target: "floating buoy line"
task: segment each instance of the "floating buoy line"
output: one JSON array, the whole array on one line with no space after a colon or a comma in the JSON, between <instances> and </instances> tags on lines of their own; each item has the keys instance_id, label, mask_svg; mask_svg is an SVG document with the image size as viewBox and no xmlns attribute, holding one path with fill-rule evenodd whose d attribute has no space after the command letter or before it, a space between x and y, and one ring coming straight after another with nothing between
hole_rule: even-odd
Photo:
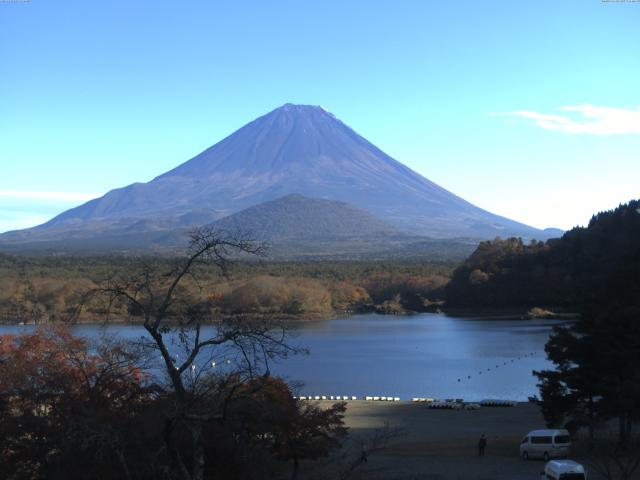
<instances>
[{"instance_id":1,"label":"floating buoy line","mask_svg":"<svg viewBox=\"0 0 640 480\"><path fill-rule=\"evenodd\" d=\"M489 372L500 368L508 365L517 361L526 359L535 356L536 352L535 351L510 359L509 361L505 361L501 364L496 364L494 368L490 367L486 368L486 370L482 370L478 371L478 375L482 375L484 371L485 372ZM462 382L465 380L464 375L463 377L457 378L457 382ZM472 375L467 375L466 380L472 379Z\"/></svg>"},{"instance_id":2,"label":"floating buoy line","mask_svg":"<svg viewBox=\"0 0 640 480\"><path fill-rule=\"evenodd\" d=\"M413 403L426 403L428 408L439 409L470 410L474 410L484 407L511 407L517 405L517 401L500 399L488 399L477 402L466 402L462 399L447 399L441 400L434 397L412 397L410 401ZM324 400L339 401L354 401L359 400L363 401L386 402L398 402L402 401L400 397L392 396L368 395L361 397L350 395L301 395L293 398L305 401L320 401ZM488 372L495 371L500 368L521 360L535 356L537 352L534 351L503 362L502 364L497 364L493 367L488 367L484 370L478 371L478 375ZM472 374L465 377L456 378L458 383L473 379Z\"/></svg>"}]
</instances>

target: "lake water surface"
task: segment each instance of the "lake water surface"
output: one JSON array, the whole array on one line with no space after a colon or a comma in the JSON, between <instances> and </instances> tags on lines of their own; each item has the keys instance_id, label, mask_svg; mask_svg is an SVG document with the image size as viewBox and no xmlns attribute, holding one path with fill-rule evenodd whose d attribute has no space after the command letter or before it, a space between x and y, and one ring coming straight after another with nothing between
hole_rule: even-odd
<instances>
[{"instance_id":1,"label":"lake water surface","mask_svg":"<svg viewBox=\"0 0 640 480\"><path fill-rule=\"evenodd\" d=\"M459 318L435 314L424 314L409 316L387 316L370 314L344 318L301 323L296 329L291 343L310 349L310 354L291 357L272 366L272 374L305 383L297 392L302 395L322 395L391 396L406 399L415 397L463 398L468 401L489 398L524 400L537 393L536 380L531 371L551 368L551 364L545 359L544 347L553 326L563 323L555 320L490 320ZM146 333L140 325L110 325L106 332L136 339ZM103 329L97 325L80 325L73 328L75 333L88 336L98 336ZM31 328L16 326L0 326L0 333L17 333Z\"/></svg>"}]
</instances>

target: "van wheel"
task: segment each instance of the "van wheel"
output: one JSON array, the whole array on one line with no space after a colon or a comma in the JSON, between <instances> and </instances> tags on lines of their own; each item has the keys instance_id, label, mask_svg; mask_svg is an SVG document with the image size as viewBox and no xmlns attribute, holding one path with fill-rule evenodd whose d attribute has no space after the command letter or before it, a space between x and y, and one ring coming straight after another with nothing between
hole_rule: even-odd
<instances>
[{"instance_id":1,"label":"van wheel","mask_svg":"<svg viewBox=\"0 0 640 480\"><path fill-rule=\"evenodd\" d=\"M544 453L543 457L545 461L549 461L550 458L548 452L544 452Z\"/></svg>"},{"instance_id":2,"label":"van wheel","mask_svg":"<svg viewBox=\"0 0 640 480\"><path fill-rule=\"evenodd\" d=\"M522 454L522 459L526 461L527 459L528 461L529 455L528 457L528 452L524 451Z\"/></svg>"}]
</instances>

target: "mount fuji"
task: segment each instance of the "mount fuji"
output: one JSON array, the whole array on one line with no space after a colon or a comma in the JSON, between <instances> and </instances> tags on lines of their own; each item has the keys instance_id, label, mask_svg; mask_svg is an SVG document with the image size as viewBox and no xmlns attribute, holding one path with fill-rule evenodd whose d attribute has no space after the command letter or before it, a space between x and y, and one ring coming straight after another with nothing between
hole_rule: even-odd
<instances>
[{"instance_id":1,"label":"mount fuji","mask_svg":"<svg viewBox=\"0 0 640 480\"><path fill-rule=\"evenodd\" d=\"M60 249L81 245L98 249L124 250L180 243L180 233L196 225L209 224L250 207L292 195L299 195L313 199L345 202L366 215L368 220L384 224L408 235L441 239L461 237L479 239L513 236L544 239L558 232L540 230L481 209L422 176L389 156L323 108L316 106L286 104L251 122L188 161L146 183L136 183L110 191L105 195L62 213L42 225L0 235L0 246Z\"/></svg>"}]
</instances>

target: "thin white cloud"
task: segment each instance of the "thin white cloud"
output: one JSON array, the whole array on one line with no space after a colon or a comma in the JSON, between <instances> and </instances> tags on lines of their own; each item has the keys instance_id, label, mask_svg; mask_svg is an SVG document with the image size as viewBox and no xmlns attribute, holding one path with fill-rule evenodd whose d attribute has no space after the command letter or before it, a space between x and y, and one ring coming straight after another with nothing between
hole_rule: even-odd
<instances>
[{"instance_id":1,"label":"thin white cloud","mask_svg":"<svg viewBox=\"0 0 640 480\"><path fill-rule=\"evenodd\" d=\"M91 193L66 192L46 191L27 191L5 190L0 190L0 197L8 197L16 199L43 200L75 201L87 201L99 197L99 194Z\"/></svg>"},{"instance_id":2,"label":"thin white cloud","mask_svg":"<svg viewBox=\"0 0 640 480\"><path fill-rule=\"evenodd\" d=\"M528 110L521 110L509 112L491 113L493 115L523 117L534 121L535 125L547 130L552 130L572 134L609 135L640 134L640 106L632 108L601 107L587 104L578 106L564 106L559 109L564 112L570 112L566 115L544 113Z\"/></svg>"},{"instance_id":3,"label":"thin white cloud","mask_svg":"<svg viewBox=\"0 0 640 480\"><path fill-rule=\"evenodd\" d=\"M10 210L4 210L0 209L0 233L8 231L32 227L43 223L50 219L52 216L41 212L18 212Z\"/></svg>"}]
</instances>

